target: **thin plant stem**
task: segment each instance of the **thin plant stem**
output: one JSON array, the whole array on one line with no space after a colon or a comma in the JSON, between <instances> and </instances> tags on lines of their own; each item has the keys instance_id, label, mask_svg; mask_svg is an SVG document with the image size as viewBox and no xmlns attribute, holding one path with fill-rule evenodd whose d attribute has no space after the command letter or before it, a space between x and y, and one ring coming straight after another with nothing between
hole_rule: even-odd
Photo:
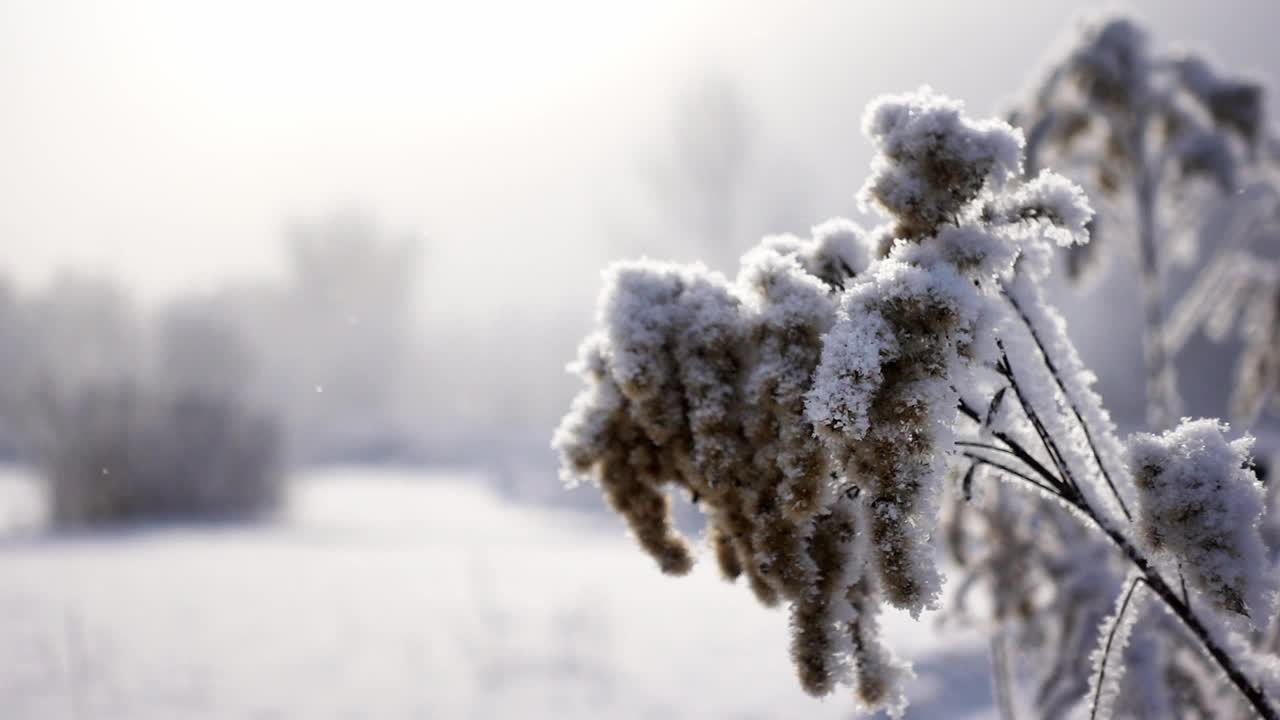
<instances>
[{"instance_id":1,"label":"thin plant stem","mask_svg":"<svg viewBox=\"0 0 1280 720\"><path fill-rule=\"evenodd\" d=\"M999 462L985 458L977 454L966 452L963 455L978 464L989 466L1022 480L1040 489L1045 492L1058 497L1062 497L1061 493L1058 489L1048 486L1021 472Z\"/></svg>"},{"instance_id":2,"label":"thin plant stem","mask_svg":"<svg viewBox=\"0 0 1280 720\"><path fill-rule=\"evenodd\" d=\"M966 447L985 450L993 452L997 452L1010 455L1014 457L1018 457L1016 453L1006 447L1002 447L994 445L969 441L957 441L953 444L960 447Z\"/></svg>"},{"instance_id":3,"label":"thin plant stem","mask_svg":"<svg viewBox=\"0 0 1280 720\"><path fill-rule=\"evenodd\" d=\"M1038 435L1045 450L1056 467L1063 482L1073 493L1079 495L1080 491L1064 458L1054 439L1048 432L1036 411L1023 392L1010 363L1001 341L996 339L1002 355L998 370L1009 382L1022 409Z\"/></svg>"},{"instance_id":4,"label":"thin plant stem","mask_svg":"<svg viewBox=\"0 0 1280 720\"><path fill-rule=\"evenodd\" d=\"M1002 431L997 431L991 434L999 440L1020 460L1046 481L1051 486L1058 488L1065 487L1065 483L1010 436ZM958 406L959 412L981 426L982 422L977 411L960 399Z\"/></svg>"},{"instance_id":5,"label":"thin plant stem","mask_svg":"<svg viewBox=\"0 0 1280 720\"><path fill-rule=\"evenodd\" d=\"M1100 662L1099 678L1091 706L1090 718L1092 720L1096 717L1106 673L1107 665L1115 636L1122 624L1124 615L1132 597L1139 584L1145 581L1139 576L1131 582L1118 610L1116 618L1109 631Z\"/></svg>"},{"instance_id":6,"label":"thin plant stem","mask_svg":"<svg viewBox=\"0 0 1280 720\"><path fill-rule=\"evenodd\" d=\"M1048 370L1066 401L1083 433L1096 463L1103 477L1126 519L1131 521L1132 517L1107 468L1101 457L1092 433L1079 410L1076 402L1067 389L1059 371L1045 347L1036 329L1015 298L1005 289L1004 295L1017 313L1028 331L1040 354Z\"/></svg>"},{"instance_id":7,"label":"thin plant stem","mask_svg":"<svg viewBox=\"0 0 1280 720\"><path fill-rule=\"evenodd\" d=\"M1016 720L1012 699L1012 688L1013 680L1011 676L1008 658L1008 648L1004 630L1000 628L992 636L990 642L991 647L990 651L994 681L994 688L1001 720Z\"/></svg>"},{"instance_id":8,"label":"thin plant stem","mask_svg":"<svg viewBox=\"0 0 1280 720\"><path fill-rule=\"evenodd\" d=\"M1157 244L1156 195L1157 178L1153 177L1151 169L1145 167L1145 158L1139 161L1140 171L1135 181L1135 198L1138 226L1139 261L1144 325L1143 341L1146 374L1147 410L1148 424L1157 429L1164 429L1171 420L1173 401L1166 386L1172 371L1163 341L1164 320L1162 282ZM1141 147L1140 137L1133 142L1135 147Z\"/></svg>"}]
</instances>

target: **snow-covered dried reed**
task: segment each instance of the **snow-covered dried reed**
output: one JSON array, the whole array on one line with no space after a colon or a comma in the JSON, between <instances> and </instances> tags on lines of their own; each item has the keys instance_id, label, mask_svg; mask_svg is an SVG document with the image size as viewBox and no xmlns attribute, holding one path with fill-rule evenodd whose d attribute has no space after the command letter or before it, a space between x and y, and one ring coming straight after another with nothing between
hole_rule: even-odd
<instances>
[{"instance_id":1,"label":"snow-covered dried reed","mask_svg":"<svg viewBox=\"0 0 1280 720\"><path fill-rule=\"evenodd\" d=\"M860 199L886 219L869 233L844 220L818 225L809 238L771 237L746 254L735 281L703 268L640 260L607 269L596 330L573 367L587 384L552 439L570 483L591 479L664 572L684 574L696 555L671 522L667 489L680 487L705 511L713 553L726 579L743 578L763 604L790 606L793 657L803 688L817 696L848 684L862 709L901 715L911 671L880 639L876 614L884 603L918 614L939 604L943 579L934 548L943 539L969 573L966 583L990 585L1001 619L1027 629L1054 613L1069 619L1050 639L1071 654L1063 686L1047 691L1055 705L1131 702L1119 672L1108 677L1114 658L1125 658L1126 678L1166 677L1167 654L1190 645L1226 676L1256 712L1275 718L1274 708L1227 643L1233 628L1220 610L1269 618L1273 591L1257 537L1258 485L1244 459L1248 442L1223 440L1219 424L1189 424L1161 438L1136 437L1126 453L1057 314L1040 294L1054 245L1083 245L1092 211L1079 188L1049 171L1023 179L1023 134L1003 122L970 120L960 104L926 89L873 102L863 128L879 150ZM1141 583L1137 605L1163 604L1168 613L1134 626L1129 603L1113 600ZM1170 498L1189 472L1210 484L1178 496L1202 509L1193 513ZM1179 564L1191 579L1197 601L1174 591ZM1031 505L1000 501L1015 486L1035 493ZM943 493L957 491L946 529L939 526ZM957 525L967 513L987 530L977 534ZM1094 642L1101 644L1093 671L1084 660ZM1179 642L1125 642L1167 634Z\"/></svg>"}]
</instances>

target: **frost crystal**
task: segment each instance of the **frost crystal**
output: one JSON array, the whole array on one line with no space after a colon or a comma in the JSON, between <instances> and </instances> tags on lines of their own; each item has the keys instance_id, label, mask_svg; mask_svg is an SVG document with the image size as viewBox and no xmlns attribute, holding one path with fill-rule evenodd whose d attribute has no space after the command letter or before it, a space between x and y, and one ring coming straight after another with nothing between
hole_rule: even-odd
<instances>
[{"instance_id":1,"label":"frost crystal","mask_svg":"<svg viewBox=\"0 0 1280 720\"><path fill-rule=\"evenodd\" d=\"M1067 179L1054 173L1042 171L1039 175L1019 188L997 211L1003 214L1008 220L1021 219L1032 221L1041 220L1046 221L1046 236L1060 246L1083 245L1089 241L1088 225L1094 214L1082 189Z\"/></svg>"}]
</instances>

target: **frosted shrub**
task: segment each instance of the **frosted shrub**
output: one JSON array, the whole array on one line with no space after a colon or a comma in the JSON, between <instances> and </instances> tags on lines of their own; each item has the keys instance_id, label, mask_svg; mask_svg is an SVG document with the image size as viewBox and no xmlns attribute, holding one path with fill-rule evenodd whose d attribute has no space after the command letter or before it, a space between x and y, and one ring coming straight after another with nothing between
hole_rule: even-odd
<instances>
[{"instance_id":1,"label":"frosted shrub","mask_svg":"<svg viewBox=\"0 0 1280 720\"><path fill-rule=\"evenodd\" d=\"M278 428L265 416L255 414L239 400L209 395L196 391L168 393L125 382L81 388L64 407L48 416L48 434L36 458L49 483L53 524L63 527L176 518L241 518L258 514L273 506L278 498L280 463Z\"/></svg>"},{"instance_id":2,"label":"frosted shrub","mask_svg":"<svg viewBox=\"0 0 1280 720\"><path fill-rule=\"evenodd\" d=\"M280 496L283 461L281 429L272 415L253 406L243 389L250 371L247 349L231 329L207 316L201 307L172 312L148 340L145 365L75 378L60 372L35 379L35 395L24 414L26 448L48 483L52 524L63 527L182 518L219 519L251 517L273 509ZM58 347L59 352L74 352L74 348Z\"/></svg>"},{"instance_id":3,"label":"frosted shrub","mask_svg":"<svg viewBox=\"0 0 1280 720\"><path fill-rule=\"evenodd\" d=\"M1212 471L1205 481L1231 483L1237 498L1195 513L1159 504L1173 495L1202 497L1158 483L1136 484L1119 441L1056 312L1045 304L1039 286L1048 272L1052 245L1084 244L1092 211L1079 188L1051 172L1023 180L1021 133L1002 122L969 120L960 104L926 90L873 102L863 127L879 151L860 197L885 220L869 233L842 219L817 226L809 237L771 237L746 254L734 281L703 268L644 261L617 264L606 271L596 331L585 341L573 369L587 384L553 437L568 482L593 481L663 572L685 574L697 555L670 520L669 489L685 491L708 516L707 541L725 579L743 579L762 604L789 607L792 655L802 687L817 696L850 685L861 709L902 715L911 670L879 637L877 611L886 603L915 614L938 605L944 579L934 549L942 539L965 571L964 589L985 585L994 593L997 625L1042 634L1029 646L1044 648L1057 678L1039 703L1051 717L1078 705L1156 708L1164 695L1135 692L1135 677L1173 686L1187 662L1224 674L1253 710L1275 718L1270 701L1223 644L1233 630L1219 621L1230 602L1196 603L1176 593L1169 565L1185 564L1196 588L1237 588L1248 612L1269 613L1268 565L1257 552L1257 506L1244 501L1258 490L1245 461L1246 442L1209 441L1189 429L1133 448L1159 444L1161 476L1181 488L1188 474ZM1167 527L1176 516L1180 535L1162 530L1160 547L1148 544L1147 525ZM1213 525L1226 513L1238 523L1231 534ZM1014 488L1032 491L1031 502L1011 502ZM1192 647L1192 660L1177 664L1171 655ZM1166 609L1127 616L1129 605ZM1118 661L1128 672L1107 672Z\"/></svg>"}]
</instances>

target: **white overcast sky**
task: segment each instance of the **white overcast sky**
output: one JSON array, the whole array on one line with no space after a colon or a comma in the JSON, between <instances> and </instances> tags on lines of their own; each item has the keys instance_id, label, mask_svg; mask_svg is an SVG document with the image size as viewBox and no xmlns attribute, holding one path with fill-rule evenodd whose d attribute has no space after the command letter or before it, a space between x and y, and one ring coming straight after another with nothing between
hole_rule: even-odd
<instances>
[{"instance_id":1,"label":"white overcast sky","mask_svg":"<svg viewBox=\"0 0 1280 720\"><path fill-rule=\"evenodd\" d=\"M663 138L672 98L688 80L712 70L738 79L754 103L772 143L815 175L812 203L821 217L853 211L852 196L866 170L869 151L858 130L862 106L875 95L928 83L986 113L1017 92L1078 10L1072 3L946 2L607 2L591 0L428 2L267 2L0 0L0 266L32 285L64 265L119 276L147 298L277 269L284 224L339 209L363 209L391 229L418 231L428 240L424 257L432 302L478 307L515 302L558 306L594 294L595 270L607 254L600 208L625 208L634 194L637 160ZM1227 67L1251 71L1276 85L1280 2L1160 2L1128 5L1153 29L1156 41L1206 49ZM489 299L466 299L480 280Z\"/></svg>"}]
</instances>

